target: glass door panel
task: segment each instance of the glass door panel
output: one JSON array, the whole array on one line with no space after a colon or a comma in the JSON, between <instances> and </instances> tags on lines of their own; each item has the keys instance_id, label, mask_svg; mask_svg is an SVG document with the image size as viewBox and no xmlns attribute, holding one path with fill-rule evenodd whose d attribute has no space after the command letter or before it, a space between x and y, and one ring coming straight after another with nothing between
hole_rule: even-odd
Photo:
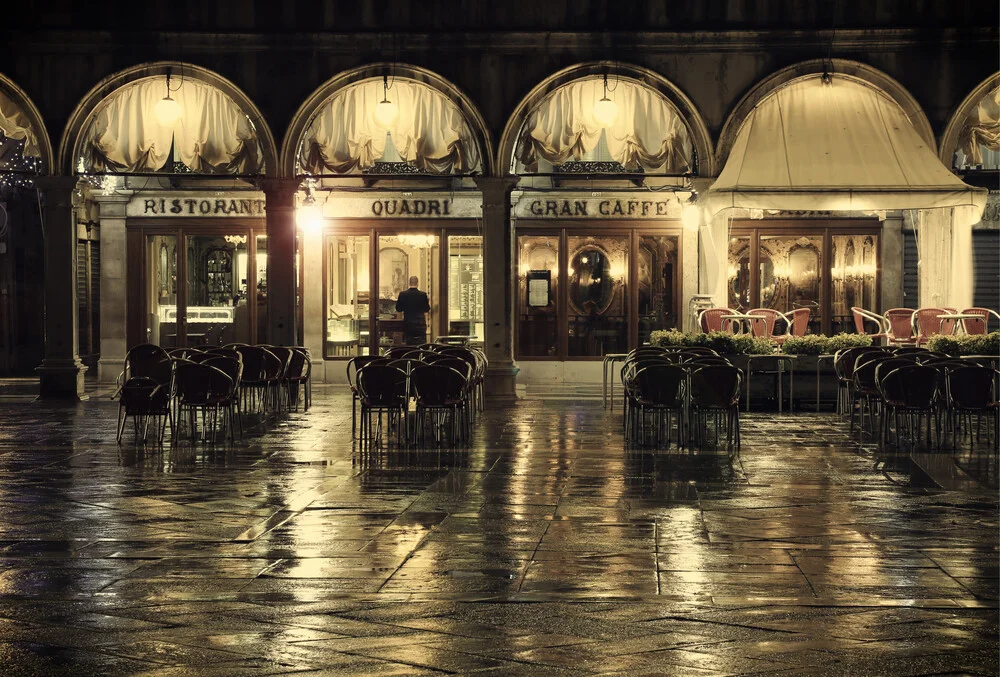
<instances>
[{"instance_id":1,"label":"glass door panel","mask_svg":"<svg viewBox=\"0 0 1000 677\"><path fill-rule=\"evenodd\" d=\"M876 292L877 258L877 235L867 234L865 235L832 235L831 240L832 246L830 267L832 300L831 308L832 320L832 333L855 331L851 308L856 306L878 313L879 307Z\"/></svg>"},{"instance_id":2,"label":"glass door panel","mask_svg":"<svg viewBox=\"0 0 1000 677\"><path fill-rule=\"evenodd\" d=\"M809 333L820 333L822 325L822 284L821 273L823 265L821 236L761 236L759 254L760 307L771 308L784 312L806 307L811 311L808 329Z\"/></svg>"},{"instance_id":3,"label":"glass door panel","mask_svg":"<svg viewBox=\"0 0 1000 677\"><path fill-rule=\"evenodd\" d=\"M145 288L147 314L145 320L145 333L146 341L169 350L179 346L177 336L178 322L177 235L156 235L146 237L146 255Z\"/></svg>"},{"instance_id":4,"label":"glass door panel","mask_svg":"<svg viewBox=\"0 0 1000 677\"><path fill-rule=\"evenodd\" d=\"M558 351L558 328L559 238L558 234L544 236L524 235L518 236L518 269L519 273L518 310L518 355L523 356L556 356Z\"/></svg>"},{"instance_id":5,"label":"glass door panel","mask_svg":"<svg viewBox=\"0 0 1000 677\"><path fill-rule=\"evenodd\" d=\"M568 334L568 356L600 356L610 353L626 352L628 344L628 296L627 292L629 240L623 236L591 237L572 236L567 238Z\"/></svg>"},{"instance_id":6,"label":"glass door panel","mask_svg":"<svg viewBox=\"0 0 1000 677\"><path fill-rule=\"evenodd\" d=\"M378 237L378 267L377 271L378 293L376 312L376 334L379 347L405 344L414 345L435 341L439 317L437 293L440 258L439 238L435 235L425 234L401 234ZM408 291L414 287L428 296L426 306L418 293ZM400 302L401 311L396 309L402 293L405 299Z\"/></svg>"},{"instance_id":7,"label":"glass door panel","mask_svg":"<svg viewBox=\"0 0 1000 677\"><path fill-rule=\"evenodd\" d=\"M448 237L448 297L447 334L455 336L471 336L480 341L485 339L484 318L484 292L482 236L460 236Z\"/></svg>"},{"instance_id":8,"label":"glass door panel","mask_svg":"<svg viewBox=\"0 0 1000 677\"><path fill-rule=\"evenodd\" d=\"M325 357L346 357L368 354L370 273L369 268L369 236L332 236L327 238L326 244L327 304Z\"/></svg>"},{"instance_id":9,"label":"glass door panel","mask_svg":"<svg viewBox=\"0 0 1000 677\"><path fill-rule=\"evenodd\" d=\"M248 238L246 234L235 233L224 235L193 235L187 237L186 287L183 294L184 306L180 315L182 333L186 340L184 345L190 347L223 345L234 342L249 343L249 313L247 304Z\"/></svg>"},{"instance_id":10,"label":"glass door panel","mask_svg":"<svg viewBox=\"0 0 1000 677\"><path fill-rule=\"evenodd\" d=\"M255 290L249 295L255 299L252 301L248 299L248 303L254 303L256 313L255 342L259 344L267 344L268 340L267 333L268 322L267 301L268 294L267 277L267 236L258 234L255 238L255 259L253 267L254 276L253 281Z\"/></svg>"},{"instance_id":11,"label":"glass door panel","mask_svg":"<svg viewBox=\"0 0 1000 677\"><path fill-rule=\"evenodd\" d=\"M751 260L750 237L734 237L729 240L727 285L728 291L728 307L741 312L745 312L751 308Z\"/></svg>"},{"instance_id":12,"label":"glass door panel","mask_svg":"<svg viewBox=\"0 0 1000 677\"><path fill-rule=\"evenodd\" d=\"M638 340L640 345L649 341L650 333L655 330L667 329L678 326L678 310L676 306L676 291L678 287L678 270L677 266L678 244L678 236L664 236L642 235L639 239L639 248L637 253L638 319Z\"/></svg>"}]
</instances>

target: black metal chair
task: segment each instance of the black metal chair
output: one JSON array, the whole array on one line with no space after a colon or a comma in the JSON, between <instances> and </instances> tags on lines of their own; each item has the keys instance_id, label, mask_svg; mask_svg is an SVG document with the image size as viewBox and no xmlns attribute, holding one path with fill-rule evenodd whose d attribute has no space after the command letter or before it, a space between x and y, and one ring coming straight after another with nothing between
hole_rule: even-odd
<instances>
[{"instance_id":1,"label":"black metal chair","mask_svg":"<svg viewBox=\"0 0 1000 677\"><path fill-rule=\"evenodd\" d=\"M158 418L157 442L162 444L168 419L174 429L171 405L171 383L169 379L164 384L150 377L138 376L129 378L119 390L119 408L117 432L117 442L121 443L127 420L132 417L136 441L140 441L145 442L150 421Z\"/></svg>"},{"instance_id":2,"label":"black metal chair","mask_svg":"<svg viewBox=\"0 0 1000 677\"><path fill-rule=\"evenodd\" d=\"M382 422L384 414L387 430L396 430L396 442L401 443L409 395L408 388L407 375L403 370L386 364L370 363L358 370L356 374L356 382L360 407L360 438L363 445L380 445L382 441ZM373 414L376 419L373 427Z\"/></svg>"},{"instance_id":3,"label":"black metal chair","mask_svg":"<svg viewBox=\"0 0 1000 677\"><path fill-rule=\"evenodd\" d=\"M653 441L657 447L664 438L669 450L671 425L676 414L677 444L679 448L684 446L686 398L688 370L672 364L652 363L639 368L630 376L626 391L629 401L629 413L626 424L626 437L631 443L645 444L647 432L651 432ZM652 420L647 426L647 413Z\"/></svg>"},{"instance_id":4,"label":"black metal chair","mask_svg":"<svg viewBox=\"0 0 1000 677\"><path fill-rule=\"evenodd\" d=\"M228 429L230 440L234 441L235 429L235 401L238 392L231 378L219 368L203 363L198 363L179 359L175 364L175 381L179 420L183 419L186 412L192 438L197 436L198 428L197 419L200 411L207 439L213 441L217 437L220 411L222 415L223 430ZM210 427L212 432L211 437L207 436Z\"/></svg>"},{"instance_id":5,"label":"black metal chair","mask_svg":"<svg viewBox=\"0 0 1000 677\"><path fill-rule=\"evenodd\" d=\"M990 424L992 423L993 450L997 451L1000 446L1000 403L997 399L996 384L1000 372L991 368L979 366L965 366L948 371L946 378L953 437L956 449L959 445L958 437L965 423L969 438L970 450L973 446L973 428L975 427L977 442L981 439L984 417L986 422L987 441L991 438ZM977 424L973 427L973 415Z\"/></svg>"},{"instance_id":6,"label":"black metal chair","mask_svg":"<svg viewBox=\"0 0 1000 677\"><path fill-rule=\"evenodd\" d=\"M440 444L443 436L447 444L456 444L461 440L467 440L470 432L469 407L469 381L465 375L452 367L443 365L418 365L410 372L410 384L416 399L416 412L414 434L418 434L421 445L425 438L425 429L429 418L434 434L435 442Z\"/></svg>"},{"instance_id":7,"label":"black metal chair","mask_svg":"<svg viewBox=\"0 0 1000 677\"><path fill-rule=\"evenodd\" d=\"M883 375L877 382L884 404L884 412L879 446L881 451L888 440L891 427L895 429L895 448L899 451L901 435L904 431L911 451L919 444L921 424L925 415L927 419L926 429L928 445L931 444L931 423L935 418L940 379L939 372L931 366L907 365L895 369ZM875 459L876 466L885 457L880 454Z\"/></svg>"},{"instance_id":8,"label":"black metal chair","mask_svg":"<svg viewBox=\"0 0 1000 677\"><path fill-rule=\"evenodd\" d=\"M713 419L714 439L714 446L718 446L720 423L726 430L727 450L738 455L741 443L740 430L739 404L743 380L743 374L737 367L726 365L707 365L692 371L690 379L690 410L697 442L703 445L707 431L709 417Z\"/></svg>"}]
</instances>

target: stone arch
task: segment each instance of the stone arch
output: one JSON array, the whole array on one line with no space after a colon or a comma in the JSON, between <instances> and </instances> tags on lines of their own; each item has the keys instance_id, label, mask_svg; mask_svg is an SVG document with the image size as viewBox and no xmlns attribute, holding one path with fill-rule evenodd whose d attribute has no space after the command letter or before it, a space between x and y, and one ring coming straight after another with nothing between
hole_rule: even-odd
<instances>
[{"instance_id":1,"label":"stone arch","mask_svg":"<svg viewBox=\"0 0 1000 677\"><path fill-rule=\"evenodd\" d=\"M318 87L302 104L296 112L285 134L280 153L280 168L282 176L295 177L296 155L303 136L314 117L328 100L341 89L357 82L373 78L381 78L385 75L413 80L440 92L458 107L476 138L483 174L489 174L494 166L493 148L489 130L478 108L466 94L450 81L427 69L415 65L383 62L367 65L339 73Z\"/></svg>"},{"instance_id":2,"label":"stone arch","mask_svg":"<svg viewBox=\"0 0 1000 677\"><path fill-rule=\"evenodd\" d=\"M551 75L533 88L520 102L509 118L500 141L497 157L496 175L510 175L518 135L532 110L549 94L559 87L575 80L590 76L601 76L610 71L639 82L662 95L680 114L688 128L692 143L698 155L699 169L698 173L703 176L715 176L716 168L711 138L703 118L687 95L671 82L656 72L641 66L617 62L599 61L578 64L561 70Z\"/></svg>"},{"instance_id":3,"label":"stone arch","mask_svg":"<svg viewBox=\"0 0 1000 677\"><path fill-rule=\"evenodd\" d=\"M715 156L718 168L724 166L742 123L760 101L778 89L794 81L807 76L821 74L829 70L833 76L847 75L874 87L884 93L899 105L918 133L932 151L936 151L937 145L931 126L922 108L913 96L897 81L880 70L859 62L842 59L814 59L789 66L767 77L749 90L737 104L723 126Z\"/></svg>"},{"instance_id":4,"label":"stone arch","mask_svg":"<svg viewBox=\"0 0 1000 677\"><path fill-rule=\"evenodd\" d=\"M982 98L1000 85L1000 70L983 81L965 98L952 115L942 135L939 147L939 157L946 167L952 168L954 154L957 148L960 134L967 118L978 105Z\"/></svg>"},{"instance_id":5,"label":"stone arch","mask_svg":"<svg viewBox=\"0 0 1000 677\"><path fill-rule=\"evenodd\" d=\"M73 164L80 151L81 137L92 115L101 101L123 86L142 79L170 74L176 78L180 73L185 78L193 79L218 89L231 99L247 116L258 134L266 175L275 176L277 164L276 144L269 126L260 111L250 98L231 81L212 71L196 65L180 62L163 61L140 64L111 75L102 80L87 93L74 110L68 121L60 143L58 160L60 170L67 175L72 175L75 170Z\"/></svg>"},{"instance_id":6,"label":"stone arch","mask_svg":"<svg viewBox=\"0 0 1000 677\"><path fill-rule=\"evenodd\" d=\"M46 173L55 173L54 156L51 141L41 115L37 108L25 92L6 76L0 73L0 88L19 108L22 113L27 117L30 124L35 131L39 148L39 155Z\"/></svg>"}]
</instances>

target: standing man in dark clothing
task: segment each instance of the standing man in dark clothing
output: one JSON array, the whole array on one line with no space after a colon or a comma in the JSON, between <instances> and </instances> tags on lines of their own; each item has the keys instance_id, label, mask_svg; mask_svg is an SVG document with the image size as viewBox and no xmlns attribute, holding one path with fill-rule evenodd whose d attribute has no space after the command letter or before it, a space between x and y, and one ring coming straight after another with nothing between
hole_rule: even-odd
<instances>
[{"instance_id":1,"label":"standing man in dark clothing","mask_svg":"<svg viewBox=\"0 0 1000 677\"><path fill-rule=\"evenodd\" d=\"M396 312L403 312L403 321L405 341L407 345L418 345L424 343L426 339L426 322L425 313L430 311L429 299L426 293L418 289L419 278L412 275L409 279L409 288L400 293L396 302Z\"/></svg>"}]
</instances>

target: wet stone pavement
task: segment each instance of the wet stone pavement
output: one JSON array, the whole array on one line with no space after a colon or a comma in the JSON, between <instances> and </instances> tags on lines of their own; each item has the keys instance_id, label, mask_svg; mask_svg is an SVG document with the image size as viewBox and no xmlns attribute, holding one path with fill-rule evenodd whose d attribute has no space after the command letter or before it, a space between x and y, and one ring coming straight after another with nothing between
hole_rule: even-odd
<instances>
[{"instance_id":1,"label":"wet stone pavement","mask_svg":"<svg viewBox=\"0 0 1000 677\"><path fill-rule=\"evenodd\" d=\"M871 450L850 443L845 422L831 414L750 414L744 418L742 458L732 464L725 453L623 449L619 414L602 410L600 398L581 388L539 390L510 405L490 403L468 449L357 452L350 439L350 398L342 386L316 386L313 408L249 433L243 443L142 446L114 444L115 405L103 391L77 406L33 403L20 396L0 397L0 675L582 675L996 675L998 671L998 504L991 456L966 459L987 466L986 479L946 490L916 479L903 462L873 469Z\"/></svg>"}]
</instances>

